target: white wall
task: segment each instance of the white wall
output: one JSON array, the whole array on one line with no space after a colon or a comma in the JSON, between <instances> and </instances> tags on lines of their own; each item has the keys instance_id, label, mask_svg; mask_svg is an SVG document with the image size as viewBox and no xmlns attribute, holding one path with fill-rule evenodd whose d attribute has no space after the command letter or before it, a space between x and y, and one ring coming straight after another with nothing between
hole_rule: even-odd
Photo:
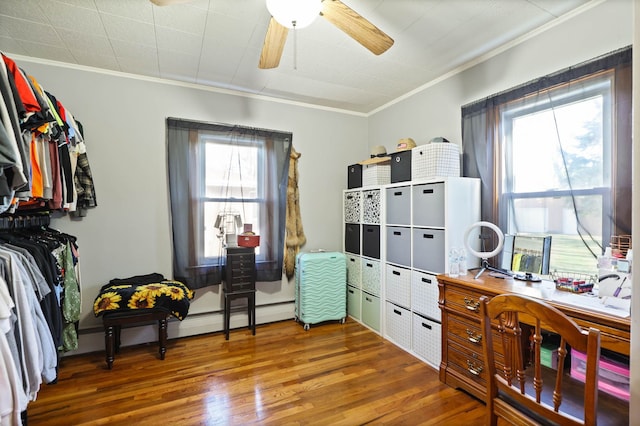
<instances>
[{"instance_id":1,"label":"white wall","mask_svg":"<svg viewBox=\"0 0 640 426\"><path fill-rule=\"evenodd\" d=\"M46 90L55 95L84 126L89 159L95 182L98 205L81 220L72 220L68 217L54 219L52 226L78 237L82 287L82 315L79 326L86 333L80 337L80 352L102 350L104 344L100 329L101 321L93 316L92 303L101 286L111 278L158 272L171 277L171 239L166 168L165 119L169 117L243 125L293 132L293 146L302 154L298 164L301 213L308 244L302 249L342 250L342 191L346 186L346 166L367 156L367 118L362 115L270 101L253 97L235 96L191 86L134 78L124 75L63 67L56 64L31 61L27 58L14 58L25 71L34 76ZM170 337L222 330L219 285L197 290L188 318L181 323L170 323ZM294 296L293 285L285 280L281 283L258 283L257 305L291 301ZM293 317L293 305L289 304L257 309L258 323ZM154 339L154 330L140 329L123 333L123 345ZM237 314L232 325L246 325L246 315Z\"/></svg>"},{"instance_id":2,"label":"white wall","mask_svg":"<svg viewBox=\"0 0 640 426\"><path fill-rule=\"evenodd\" d=\"M534 79L590 59L628 45L632 44L632 0L608 0L489 59L428 87L410 97L371 115L369 122L369 146L384 144L388 151L394 151L398 139L411 136L418 145L425 143L434 137L442 136L455 143L461 144L461 106Z\"/></svg>"}]
</instances>

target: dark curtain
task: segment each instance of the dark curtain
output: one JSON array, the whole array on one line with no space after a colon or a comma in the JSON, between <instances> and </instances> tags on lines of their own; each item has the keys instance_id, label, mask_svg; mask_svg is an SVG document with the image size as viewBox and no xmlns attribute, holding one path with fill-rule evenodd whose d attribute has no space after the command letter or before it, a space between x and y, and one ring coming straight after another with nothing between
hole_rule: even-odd
<instances>
[{"instance_id":1,"label":"dark curtain","mask_svg":"<svg viewBox=\"0 0 640 426\"><path fill-rule=\"evenodd\" d=\"M286 194L289 158L292 134L261 129L221 124L197 122L173 118L167 118L167 151L169 190L173 244L173 277L194 289L221 283L222 277L222 263L220 258L205 258L200 254L199 245L204 230L199 228L206 218L201 218L202 212L200 189L203 172L199 158L200 146L199 132L217 133L231 141L240 137L248 137L259 138L265 141L265 157L267 172L265 186L265 200L262 214L265 225L260 242L260 249L265 258L256 262L257 281L280 281L282 274L286 209Z\"/></svg>"},{"instance_id":2,"label":"dark curtain","mask_svg":"<svg viewBox=\"0 0 640 426\"><path fill-rule=\"evenodd\" d=\"M564 85L569 85L587 76L611 69L615 70L615 82L614 91L616 118L614 125L614 149L613 204L612 220L613 224L613 233L630 234L631 228L631 73L632 50L629 46L611 53L543 77L462 107L463 176L481 178L481 219L497 224L501 229L506 229L506 219L499 209L499 194L496 194L499 176L497 176L499 162L497 145L500 137L499 124L500 108L507 103L527 98L544 91Z\"/></svg>"}]
</instances>

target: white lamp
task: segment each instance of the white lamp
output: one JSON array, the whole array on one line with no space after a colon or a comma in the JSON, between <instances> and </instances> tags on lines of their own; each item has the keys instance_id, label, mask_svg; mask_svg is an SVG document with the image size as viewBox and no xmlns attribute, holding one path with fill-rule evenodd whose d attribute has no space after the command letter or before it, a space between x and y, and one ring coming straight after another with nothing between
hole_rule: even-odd
<instances>
[{"instance_id":1,"label":"white lamp","mask_svg":"<svg viewBox=\"0 0 640 426\"><path fill-rule=\"evenodd\" d=\"M311 24L319 15L321 8L321 0L266 0L267 7L270 13L277 22L290 29L296 28L297 29L303 28Z\"/></svg>"}]
</instances>

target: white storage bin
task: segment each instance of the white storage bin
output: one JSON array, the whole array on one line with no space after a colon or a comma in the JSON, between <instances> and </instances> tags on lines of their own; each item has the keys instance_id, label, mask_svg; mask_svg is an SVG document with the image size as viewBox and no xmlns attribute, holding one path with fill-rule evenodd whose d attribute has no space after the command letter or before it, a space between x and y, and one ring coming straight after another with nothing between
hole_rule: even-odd
<instances>
[{"instance_id":1,"label":"white storage bin","mask_svg":"<svg viewBox=\"0 0 640 426\"><path fill-rule=\"evenodd\" d=\"M396 304L406 308L409 308L411 304L411 270L409 269L397 267L388 263L385 268L386 284L386 299Z\"/></svg>"},{"instance_id":2,"label":"white storage bin","mask_svg":"<svg viewBox=\"0 0 640 426\"><path fill-rule=\"evenodd\" d=\"M390 302L386 302L386 315L385 328L387 337L398 345L405 349L410 350L412 337L411 326L411 312Z\"/></svg>"},{"instance_id":3,"label":"white storage bin","mask_svg":"<svg viewBox=\"0 0 640 426\"><path fill-rule=\"evenodd\" d=\"M361 290L357 288L353 287L349 285L347 288L347 311L348 315L360 321L361 315Z\"/></svg>"},{"instance_id":4,"label":"white storage bin","mask_svg":"<svg viewBox=\"0 0 640 426\"><path fill-rule=\"evenodd\" d=\"M437 278L433 275L414 270L411 274L411 306L412 310L437 321L441 321L441 311L438 304L439 294Z\"/></svg>"},{"instance_id":5,"label":"white storage bin","mask_svg":"<svg viewBox=\"0 0 640 426\"><path fill-rule=\"evenodd\" d=\"M372 224L380 224L380 205L381 201L380 194L380 190L371 190L363 191L363 223Z\"/></svg>"},{"instance_id":6,"label":"white storage bin","mask_svg":"<svg viewBox=\"0 0 640 426\"><path fill-rule=\"evenodd\" d=\"M348 223L359 223L361 215L361 192L357 191L344 192L344 221Z\"/></svg>"},{"instance_id":7,"label":"white storage bin","mask_svg":"<svg viewBox=\"0 0 640 426\"><path fill-rule=\"evenodd\" d=\"M414 352L425 360L434 368L439 369L442 349L441 344L441 324L413 313L413 336L412 343Z\"/></svg>"},{"instance_id":8,"label":"white storage bin","mask_svg":"<svg viewBox=\"0 0 640 426\"><path fill-rule=\"evenodd\" d=\"M362 290L363 290L373 295L378 296L380 295L380 262L376 260L366 259L362 259Z\"/></svg>"},{"instance_id":9,"label":"white storage bin","mask_svg":"<svg viewBox=\"0 0 640 426\"><path fill-rule=\"evenodd\" d=\"M361 260L360 256L345 253L346 257L347 269L347 283L352 286L359 288L361 287L361 281L362 277L361 272Z\"/></svg>"},{"instance_id":10,"label":"white storage bin","mask_svg":"<svg viewBox=\"0 0 640 426\"><path fill-rule=\"evenodd\" d=\"M374 330L380 333L380 301L379 297L362 292L361 307L362 311L362 322Z\"/></svg>"},{"instance_id":11,"label":"white storage bin","mask_svg":"<svg viewBox=\"0 0 640 426\"><path fill-rule=\"evenodd\" d=\"M370 165L363 165L363 186L372 186L390 184L390 164L374 164Z\"/></svg>"},{"instance_id":12,"label":"white storage bin","mask_svg":"<svg viewBox=\"0 0 640 426\"><path fill-rule=\"evenodd\" d=\"M431 143L424 145L418 146L412 149L412 179L416 180L423 178L444 177L451 176L460 177L460 151L457 144L444 142L446 143Z\"/></svg>"}]
</instances>

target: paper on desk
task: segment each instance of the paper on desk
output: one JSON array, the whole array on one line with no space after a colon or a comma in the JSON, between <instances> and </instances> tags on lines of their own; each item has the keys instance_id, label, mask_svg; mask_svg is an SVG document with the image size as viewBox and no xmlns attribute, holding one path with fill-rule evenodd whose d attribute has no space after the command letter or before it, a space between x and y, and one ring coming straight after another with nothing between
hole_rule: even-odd
<instances>
[{"instance_id":1,"label":"paper on desk","mask_svg":"<svg viewBox=\"0 0 640 426\"><path fill-rule=\"evenodd\" d=\"M605 297L601 298L594 296L583 294L578 294L555 290L549 299L554 302L565 304L588 310L597 311L618 317L625 318L630 316L630 299L623 299L611 297Z\"/></svg>"}]
</instances>

